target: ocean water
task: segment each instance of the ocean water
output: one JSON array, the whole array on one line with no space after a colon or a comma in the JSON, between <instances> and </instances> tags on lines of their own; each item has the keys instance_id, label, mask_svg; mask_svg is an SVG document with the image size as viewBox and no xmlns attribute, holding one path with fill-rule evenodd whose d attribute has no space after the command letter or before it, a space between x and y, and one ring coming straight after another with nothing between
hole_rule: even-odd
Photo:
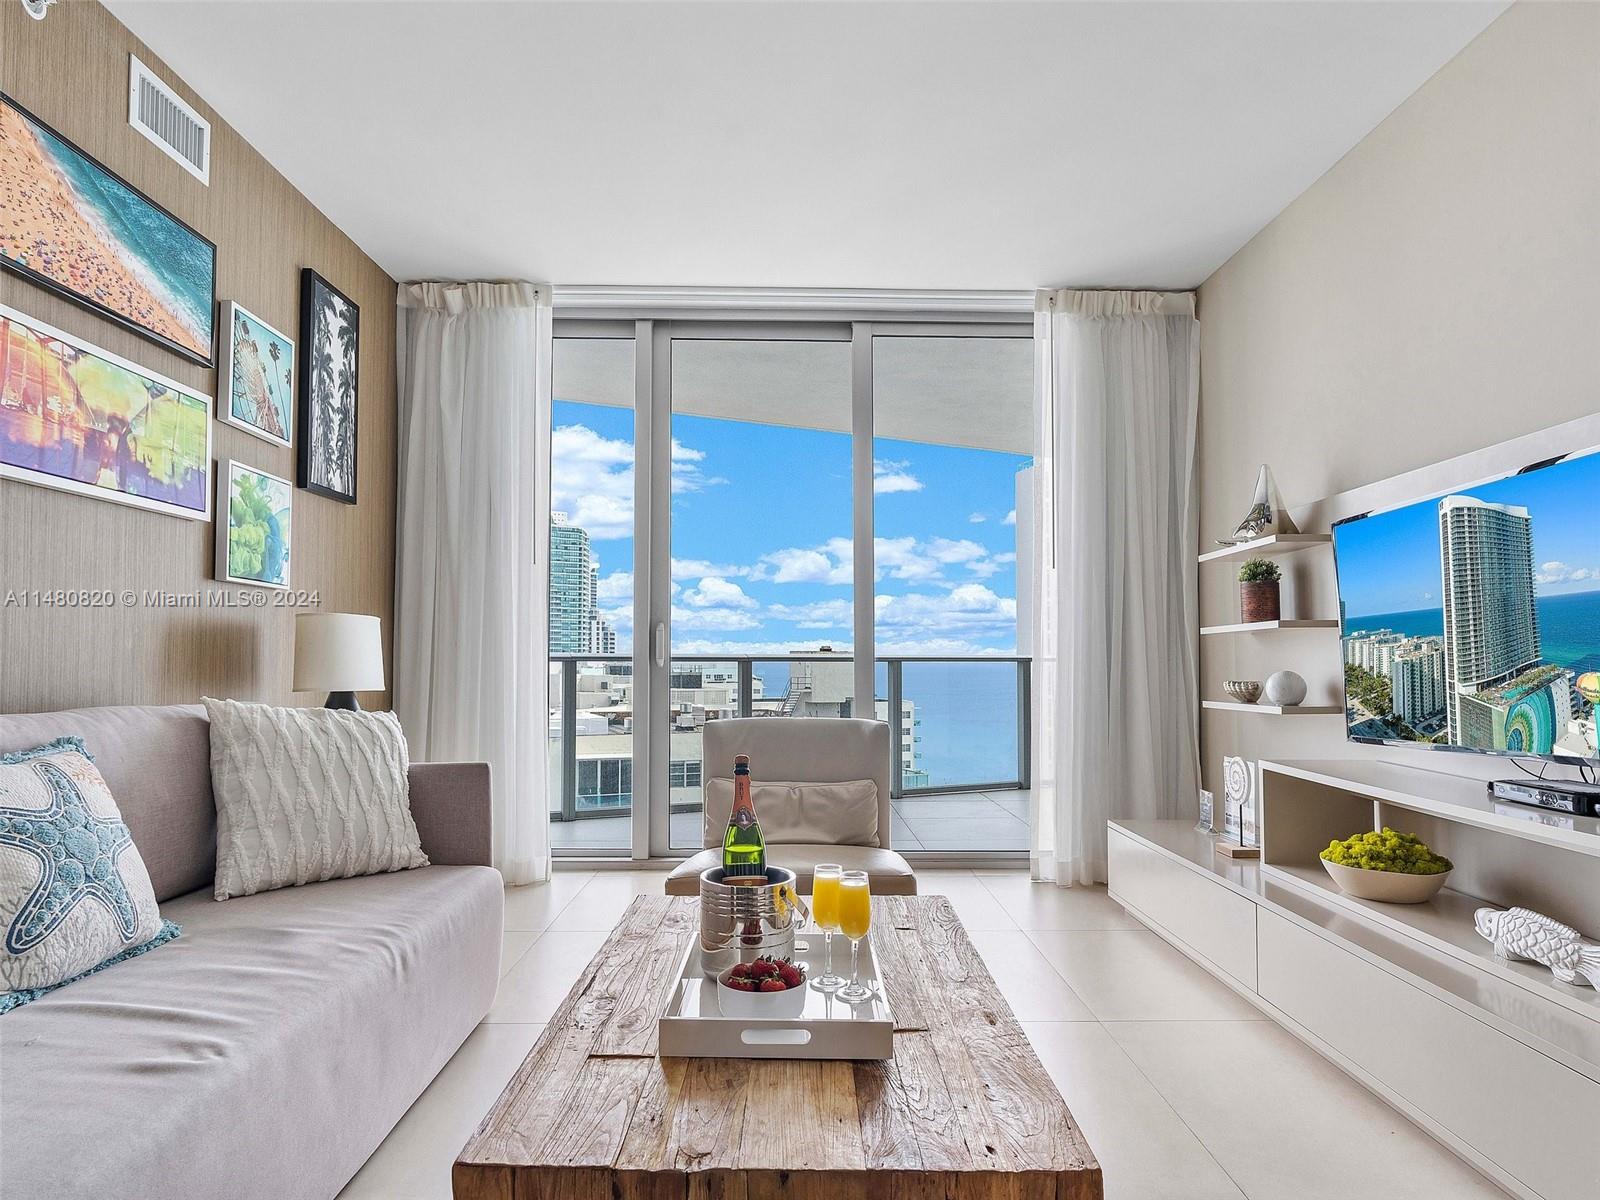
<instances>
[{"instance_id":1,"label":"ocean water","mask_svg":"<svg viewBox=\"0 0 1600 1200\"><path fill-rule=\"evenodd\" d=\"M214 255L208 244L166 214L162 213L39 126L29 122L38 139L85 205L88 217L106 231L111 242L124 250L123 262L169 304L173 310L207 347L213 342Z\"/></svg>"},{"instance_id":2,"label":"ocean water","mask_svg":"<svg viewBox=\"0 0 1600 1200\"><path fill-rule=\"evenodd\" d=\"M1540 627L1541 652L1544 660L1579 672L1600 670L1600 590L1580 593L1537 597L1536 604ZM1409 636L1443 636L1443 615L1441 607L1413 611L1353 617L1347 620L1345 632L1387 628Z\"/></svg>"},{"instance_id":3,"label":"ocean water","mask_svg":"<svg viewBox=\"0 0 1600 1200\"><path fill-rule=\"evenodd\" d=\"M978 661L950 663L905 663L902 670L902 695L915 704L917 768L929 774L929 787L950 787L1017 780L1017 664ZM756 662L753 670L763 681L765 697L782 697L788 681L788 664L779 662ZM887 695L886 667L877 666L877 695Z\"/></svg>"}]
</instances>

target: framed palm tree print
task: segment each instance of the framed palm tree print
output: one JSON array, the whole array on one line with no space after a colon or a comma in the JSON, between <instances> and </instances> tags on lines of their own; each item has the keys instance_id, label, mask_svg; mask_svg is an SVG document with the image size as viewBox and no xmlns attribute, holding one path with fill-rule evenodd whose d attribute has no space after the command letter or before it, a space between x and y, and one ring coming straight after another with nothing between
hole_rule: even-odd
<instances>
[{"instance_id":1,"label":"framed palm tree print","mask_svg":"<svg viewBox=\"0 0 1600 1200\"><path fill-rule=\"evenodd\" d=\"M302 270L298 455L298 486L313 493L350 504L356 504L359 309L356 304L310 267Z\"/></svg>"}]
</instances>

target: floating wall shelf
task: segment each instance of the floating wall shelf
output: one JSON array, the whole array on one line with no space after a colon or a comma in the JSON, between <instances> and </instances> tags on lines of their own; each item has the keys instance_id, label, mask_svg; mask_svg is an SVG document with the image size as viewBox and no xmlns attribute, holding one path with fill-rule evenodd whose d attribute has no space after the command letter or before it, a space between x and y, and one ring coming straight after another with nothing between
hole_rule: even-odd
<instances>
[{"instance_id":1,"label":"floating wall shelf","mask_svg":"<svg viewBox=\"0 0 1600 1200\"><path fill-rule=\"evenodd\" d=\"M1337 629L1340 623L1334 619L1299 620L1288 619L1284 620L1240 623L1202 627L1199 632L1204 636L1239 633L1251 633L1307 629Z\"/></svg>"},{"instance_id":2,"label":"floating wall shelf","mask_svg":"<svg viewBox=\"0 0 1600 1200\"><path fill-rule=\"evenodd\" d=\"M1269 715L1292 716L1298 715L1305 716L1342 714L1345 710L1341 705L1304 705L1283 706L1264 703L1255 703L1249 704L1231 701L1202 700L1202 707L1207 709Z\"/></svg>"},{"instance_id":3,"label":"floating wall shelf","mask_svg":"<svg viewBox=\"0 0 1600 1200\"><path fill-rule=\"evenodd\" d=\"M1202 563L1263 557L1276 557L1331 543L1332 534L1308 534L1296 533L1271 535L1240 544L1221 548L1199 555L1198 561Z\"/></svg>"}]
</instances>

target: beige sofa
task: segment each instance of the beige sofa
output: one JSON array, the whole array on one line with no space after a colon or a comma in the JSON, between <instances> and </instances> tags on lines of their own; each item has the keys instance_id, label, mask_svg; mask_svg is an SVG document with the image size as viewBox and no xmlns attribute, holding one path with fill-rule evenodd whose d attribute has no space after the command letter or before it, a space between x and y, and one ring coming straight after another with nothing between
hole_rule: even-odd
<instances>
[{"instance_id":1,"label":"beige sofa","mask_svg":"<svg viewBox=\"0 0 1600 1200\"><path fill-rule=\"evenodd\" d=\"M735 755L750 755L753 777L760 780L808 783L840 783L866 779L875 782L878 804L877 846L839 845L820 842L768 844L768 863L795 870L800 891L810 893L813 867L820 862L836 862L848 869L867 870L875 894L916 894L915 874L906 859L889 848L892 840L889 777L891 763L889 731L886 723L859 719L762 717L713 720L705 724L703 738L704 779L731 777ZM670 895L699 895L699 875L709 867L720 865L723 829L708 827L704 831L705 849L676 866L665 883Z\"/></svg>"},{"instance_id":2,"label":"beige sofa","mask_svg":"<svg viewBox=\"0 0 1600 1200\"><path fill-rule=\"evenodd\" d=\"M329 1200L350 1179L489 1009L496 991L503 920L503 881L490 866L489 768L481 764L412 764L411 806L431 867L320 883L218 902L212 899L216 823L209 771L209 729L203 708L114 707L0 718L0 753L25 749L71 734L82 737L109 785L148 869L164 916L184 926L181 938L0 1015L0 1197L92 1196L134 1200Z\"/></svg>"}]
</instances>

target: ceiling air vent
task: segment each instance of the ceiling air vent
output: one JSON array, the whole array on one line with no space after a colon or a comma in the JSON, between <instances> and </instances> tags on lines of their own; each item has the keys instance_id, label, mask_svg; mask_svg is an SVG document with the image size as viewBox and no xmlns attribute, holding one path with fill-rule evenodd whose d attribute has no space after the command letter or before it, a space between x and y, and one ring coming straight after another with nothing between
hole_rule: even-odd
<instances>
[{"instance_id":1,"label":"ceiling air vent","mask_svg":"<svg viewBox=\"0 0 1600 1200\"><path fill-rule=\"evenodd\" d=\"M136 57L130 57L129 124L204 183L209 184L210 124Z\"/></svg>"}]
</instances>

